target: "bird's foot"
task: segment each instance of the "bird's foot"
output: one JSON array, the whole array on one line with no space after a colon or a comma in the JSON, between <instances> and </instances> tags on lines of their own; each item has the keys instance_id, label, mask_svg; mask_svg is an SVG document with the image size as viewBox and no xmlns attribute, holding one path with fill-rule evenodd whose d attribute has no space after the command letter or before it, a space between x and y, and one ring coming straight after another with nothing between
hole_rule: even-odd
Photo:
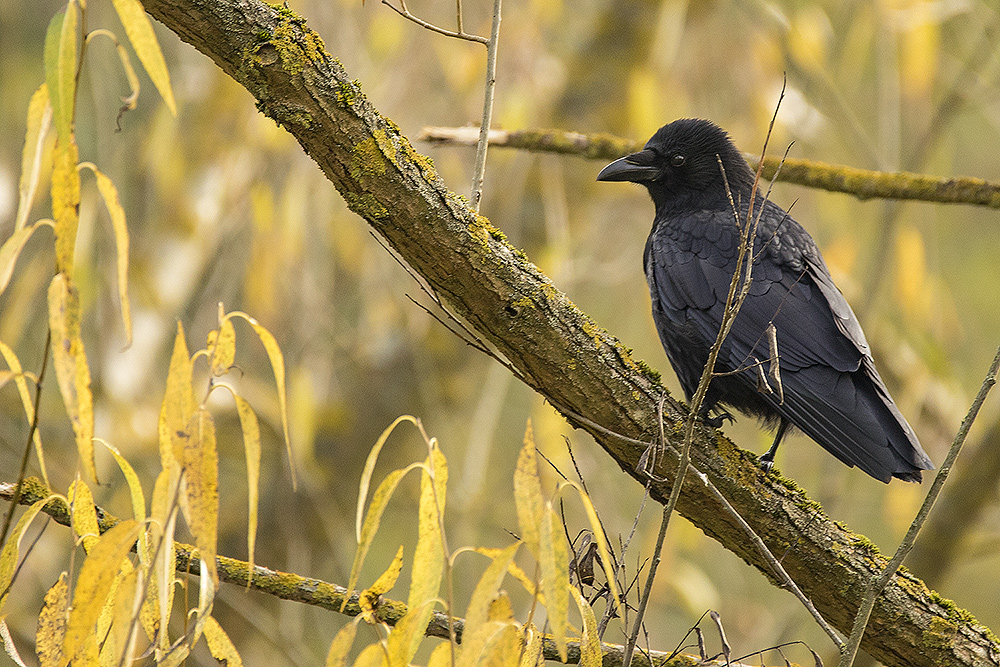
<instances>
[{"instance_id":1,"label":"bird's foot","mask_svg":"<svg viewBox=\"0 0 1000 667\"><path fill-rule=\"evenodd\" d=\"M735 417L730 413L726 411L722 411L718 415L711 417L707 416L707 414L702 417L703 422L712 428L718 429L721 428L727 419L731 423L735 423Z\"/></svg>"},{"instance_id":2,"label":"bird's foot","mask_svg":"<svg viewBox=\"0 0 1000 667\"><path fill-rule=\"evenodd\" d=\"M758 464L765 474L770 472L774 465L773 457L773 453L769 451L763 455L759 459Z\"/></svg>"}]
</instances>

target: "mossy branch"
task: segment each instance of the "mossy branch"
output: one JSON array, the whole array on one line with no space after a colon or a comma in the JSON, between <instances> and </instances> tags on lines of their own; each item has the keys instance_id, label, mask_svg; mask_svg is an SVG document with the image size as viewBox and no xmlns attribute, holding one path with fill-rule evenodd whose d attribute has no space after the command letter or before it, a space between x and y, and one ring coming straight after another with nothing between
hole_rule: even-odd
<instances>
[{"instance_id":1,"label":"mossy branch","mask_svg":"<svg viewBox=\"0 0 1000 667\"><path fill-rule=\"evenodd\" d=\"M1000 208L1000 183L969 177L944 178L905 172L880 172L801 159L786 158L776 180L834 192L850 194L860 199L891 199L964 204ZM491 146L513 148L535 152L551 152L572 155L598 160L612 160L642 148L640 143L604 134L588 135L557 130L491 130L489 141ZM476 128L426 127L417 139L433 143L452 145L474 145L479 135L472 137L470 131ZM780 158L765 158L762 178L771 180L777 170ZM747 160L756 171L759 161L758 156L746 154Z\"/></svg>"},{"instance_id":2,"label":"mossy branch","mask_svg":"<svg viewBox=\"0 0 1000 667\"><path fill-rule=\"evenodd\" d=\"M648 442L658 435L657 405L664 390L646 365L634 359L628 349L577 308L523 253L507 243L502 233L446 187L427 158L417 153L395 124L380 115L306 22L288 9L249 0L143 0L147 11L215 62L254 96L261 111L289 130L349 204L457 313L520 372L521 379L567 415L576 413L611 431ZM699 426L691 456L702 476L686 476L677 511L770 578L767 562L705 483L711 481L774 553L782 553L785 570L835 628L848 629L868 581L886 562L865 540L833 522L799 489L774 473L764 475L756 465L756 455L741 450L716 431ZM877 604L862 648L887 665L984 664L1000 653L998 639L970 615L927 589L917 578L898 573ZM648 478L636 470L644 448L588 426L589 431L623 471L645 484ZM649 494L660 503L666 500L678 458L668 454L657 465ZM686 407L669 397L663 405L667 439L679 447Z\"/></svg>"}]
</instances>

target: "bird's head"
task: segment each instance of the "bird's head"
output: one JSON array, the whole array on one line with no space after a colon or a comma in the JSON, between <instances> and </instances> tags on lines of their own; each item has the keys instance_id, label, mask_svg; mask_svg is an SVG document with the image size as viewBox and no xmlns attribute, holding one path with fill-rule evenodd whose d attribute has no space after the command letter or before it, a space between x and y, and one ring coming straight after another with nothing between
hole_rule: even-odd
<instances>
[{"instance_id":1,"label":"bird's head","mask_svg":"<svg viewBox=\"0 0 1000 667\"><path fill-rule=\"evenodd\" d=\"M752 188L754 176L748 165L725 131L709 121L698 119L680 119L660 128L640 151L616 160L605 167L596 178L600 181L629 181L642 184L648 189L658 210L675 206L694 205L705 207L721 204L728 207L728 199L722 175L724 169L734 199Z\"/></svg>"}]
</instances>

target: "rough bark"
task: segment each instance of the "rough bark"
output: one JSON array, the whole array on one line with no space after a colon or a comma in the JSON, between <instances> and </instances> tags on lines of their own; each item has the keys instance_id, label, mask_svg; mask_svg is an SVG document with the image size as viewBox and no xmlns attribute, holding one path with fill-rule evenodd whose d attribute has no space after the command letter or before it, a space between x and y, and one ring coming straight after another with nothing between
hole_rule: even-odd
<instances>
[{"instance_id":1,"label":"rough bark","mask_svg":"<svg viewBox=\"0 0 1000 667\"><path fill-rule=\"evenodd\" d=\"M346 200L463 318L517 368L525 381L561 410L576 412L611 430L634 438L651 440L656 432L656 405L662 390L653 374L631 357L628 350L580 311L524 255L506 242L503 235L443 185L429 160L415 152L395 125L378 114L337 60L328 55L320 38L289 10L250 0L143 0L149 13L213 60L257 99L259 109L291 132ZM794 485L757 469L755 458L718 433L702 428L698 433L693 462L724 494L775 553L784 554L783 566L833 625L848 631L860 598L871 576L886 563L867 540L833 523ZM886 665L984 664L994 662L1000 648L994 635L964 611L933 593L911 575L898 574L876 606L863 648ZM688 474L678 508L682 515L769 577L764 561L709 493L699 476ZM643 448L595 431L591 433L625 472L646 483L635 469ZM668 398L665 408L667 438L678 440L684 407ZM676 460L667 456L655 473L667 480L652 487L654 498L665 499Z\"/></svg>"}]
</instances>

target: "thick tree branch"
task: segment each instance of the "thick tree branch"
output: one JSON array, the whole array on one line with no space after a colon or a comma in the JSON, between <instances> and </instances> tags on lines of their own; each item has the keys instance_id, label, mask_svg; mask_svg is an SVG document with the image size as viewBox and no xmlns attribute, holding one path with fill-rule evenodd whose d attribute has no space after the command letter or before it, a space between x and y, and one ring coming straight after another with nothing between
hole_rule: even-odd
<instances>
[{"instance_id":1,"label":"thick tree branch","mask_svg":"<svg viewBox=\"0 0 1000 667\"><path fill-rule=\"evenodd\" d=\"M657 402L662 391L653 373L569 301L522 253L508 244L501 233L445 187L428 159L418 154L394 124L379 115L337 61L326 53L321 39L289 10L249 0L144 0L147 11L208 56L255 97L260 109L292 133L347 201L447 302L523 373L526 382L558 408L565 407L611 430L650 441L657 432ZM849 627L868 580L886 564L866 540L834 524L792 483L757 469L754 455L741 451L719 433L699 427L692 461L718 488L773 551L785 554L782 565L832 624L843 630ZM888 665L984 664L1000 653L996 638L967 613L935 595L913 576L898 574L877 603L863 648ZM698 475L687 476L677 510L732 551L767 574L765 562ZM623 470L633 476L643 449L591 429L594 436ZM651 495L663 503L678 459L666 455L654 473L665 481L651 485ZM687 410L671 399L664 406L668 437L675 438Z\"/></svg>"},{"instance_id":2,"label":"thick tree branch","mask_svg":"<svg viewBox=\"0 0 1000 667\"><path fill-rule=\"evenodd\" d=\"M944 178L906 172L880 172L787 157L783 162L776 180L819 189L850 194L862 200L875 198L924 201L938 203L958 203L1000 208L1000 183L969 177ZM591 159L612 160L641 149L641 144L625 139L604 134L588 135L557 130L526 130L510 131L493 129L489 138L490 145L539 152L550 152L577 155ZM454 145L474 145L478 138L478 128L426 127L417 140ZM763 179L771 179L778 170L779 158L765 158L762 174ZM759 160L758 156L745 154L748 161L756 171Z\"/></svg>"}]
</instances>

